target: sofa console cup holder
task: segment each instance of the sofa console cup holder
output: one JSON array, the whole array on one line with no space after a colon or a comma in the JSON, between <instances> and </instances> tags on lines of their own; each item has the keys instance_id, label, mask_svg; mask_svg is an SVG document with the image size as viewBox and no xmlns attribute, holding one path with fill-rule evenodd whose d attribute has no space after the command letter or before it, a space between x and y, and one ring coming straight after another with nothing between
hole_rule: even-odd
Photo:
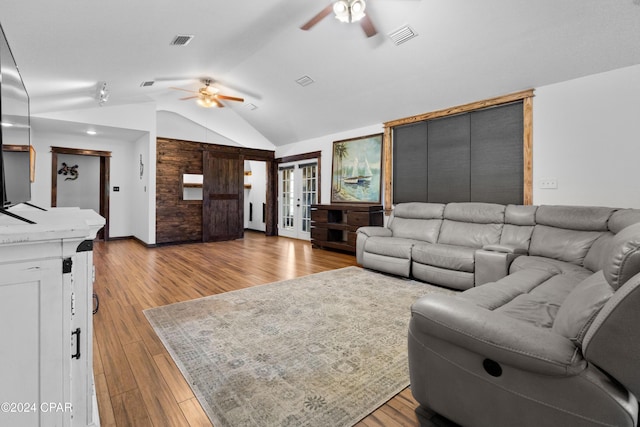
<instances>
[{"instance_id":1,"label":"sofa console cup holder","mask_svg":"<svg viewBox=\"0 0 640 427\"><path fill-rule=\"evenodd\" d=\"M483 363L483 367L486 373L493 377L500 377L502 374L502 369L499 363L496 362L490 359L484 359Z\"/></svg>"}]
</instances>

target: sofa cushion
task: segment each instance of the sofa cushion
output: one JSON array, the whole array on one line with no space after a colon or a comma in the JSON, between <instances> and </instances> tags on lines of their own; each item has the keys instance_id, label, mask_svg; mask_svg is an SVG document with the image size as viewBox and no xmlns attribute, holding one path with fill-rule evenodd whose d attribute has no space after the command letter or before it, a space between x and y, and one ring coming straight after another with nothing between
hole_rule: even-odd
<instances>
[{"instance_id":1,"label":"sofa cushion","mask_svg":"<svg viewBox=\"0 0 640 427\"><path fill-rule=\"evenodd\" d=\"M613 290L606 280L602 271L593 274L578 284L569 294L560 307L555 318L552 329L555 332L581 344L585 333L591 324L594 318L605 303L613 294Z\"/></svg>"},{"instance_id":2,"label":"sofa cushion","mask_svg":"<svg viewBox=\"0 0 640 427\"><path fill-rule=\"evenodd\" d=\"M555 259L581 265L587 253L593 244L603 233L598 231L583 231L559 228L543 225L536 225L532 234L529 250L529 255L540 256Z\"/></svg>"},{"instance_id":3,"label":"sofa cushion","mask_svg":"<svg viewBox=\"0 0 640 427\"><path fill-rule=\"evenodd\" d=\"M464 222L486 224L492 223L496 224L500 224L504 223L504 217L505 207L504 205L488 203L468 202L462 203L448 203L445 208L444 213L444 218L455 221Z\"/></svg>"},{"instance_id":4,"label":"sofa cushion","mask_svg":"<svg viewBox=\"0 0 640 427\"><path fill-rule=\"evenodd\" d=\"M561 305L568 295L580 281L573 276L561 274L558 274L551 277L540 284L527 293L522 293L500 307L496 308L496 311L518 320L527 322L539 327L551 328Z\"/></svg>"},{"instance_id":5,"label":"sofa cushion","mask_svg":"<svg viewBox=\"0 0 640 427\"><path fill-rule=\"evenodd\" d=\"M640 223L625 228L616 235L609 244L609 254L605 262L603 269L604 275L608 283L616 290L620 287L630 278L640 271Z\"/></svg>"},{"instance_id":6,"label":"sofa cushion","mask_svg":"<svg viewBox=\"0 0 640 427\"><path fill-rule=\"evenodd\" d=\"M451 245L455 245L479 249L486 245L499 243L502 228L502 224L486 224L472 223L453 221L445 219L443 222L438 239L438 243Z\"/></svg>"},{"instance_id":7,"label":"sofa cushion","mask_svg":"<svg viewBox=\"0 0 640 427\"><path fill-rule=\"evenodd\" d=\"M504 224L500 239L500 244L517 248L521 248L525 250L529 250L531 236L534 228L533 226L521 226L509 224Z\"/></svg>"},{"instance_id":8,"label":"sofa cushion","mask_svg":"<svg viewBox=\"0 0 640 427\"><path fill-rule=\"evenodd\" d=\"M563 274L575 277L577 281L583 280L592 274L593 272L583 267L570 263L549 258L534 256L520 256L513 261L510 268L510 273L531 269L543 270L552 274Z\"/></svg>"},{"instance_id":9,"label":"sofa cushion","mask_svg":"<svg viewBox=\"0 0 640 427\"><path fill-rule=\"evenodd\" d=\"M603 269L609 254L610 244L615 234L608 232L598 238L592 245L584 259L583 263L584 267L594 272L598 271Z\"/></svg>"},{"instance_id":10,"label":"sofa cushion","mask_svg":"<svg viewBox=\"0 0 640 427\"><path fill-rule=\"evenodd\" d=\"M423 264L445 268L452 270L470 272L474 272L474 257L475 249L465 247L440 244L417 244L413 247L412 254L413 261Z\"/></svg>"},{"instance_id":11,"label":"sofa cushion","mask_svg":"<svg viewBox=\"0 0 640 427\"><path fill-rule=\"evenodd\" d=\"M529 292L558 273L556 272L551 272L540 269L526 269L517 271L503 278L496 282L491 282L468 290L458 295L462 298L468 299L476 305L489 310L493 310L504 305L519 295Z\"/></svg>"},{"instance_id":12,"label":"sofa cushion","mask_svg":"<svg viewBox=\"0 0 640 427\"><path fill-rule=\"evenodd\" d=\"M442 219L444 211L446 205L438 203L409 202L407 203L400 203L395 206L393 212L394 218L398 217L410 219Z\"/></svg>"},{"instance_id":13,"label":"sofa cushion","mask_svg":"<svg viewBox=\"0 0 640 427\"><path fill-rule=\"evenodd\" d=\"M539 206L536 212L536 223L559 228L588 231L608 231L607 225L610 217L616 209L604 207L566 206Z\"/></svg>"},{"instance_id":14,"label":"sofa cushion","mask_svg":"<svg viewBox=\"0 0 640 427\"><path fill-rule=\"evenodd\" d=\"M608 227L611 232L616 233L629 226L636 223L640 223L640 209L620 209L613 213L610 218L608 223Z\"/></svg>"},{"instance_id":15,"label":"sofa cushion","mask_svg":"<svg viewBox=\"0 0 640 427\"><path fill-rule=\"evenodd\" d=\"M387 256L396 258L411 259L411 250L414 244L418 243L417 241L409 239L405 239L394 237L379 237L375 236L367 239L364 248L364 252Z\"/></svg>"},{"instance_id":16,"label":"sofa cushion","mask_svg":"<svg viewBox=\"0 0 640 427\"><path fill-rule=\"evenodd\" d=\"M419 219L394 217L389 227L392 231L394 237L417 240L433 243L437 242L441 226L442 220L440 219Z\"/></svg>"},{"instance_id":17,"label":"sofa cushion","mask_svg":"<svg viewBox=\"0 0 640 427\"><path fill-rule=\"evenodd\" d=\"M507 205L505 211L505 224L509 224L521 226L532 226L536 225L535 216L538 206L530 205Z\"/></svg>"}]
</instances>

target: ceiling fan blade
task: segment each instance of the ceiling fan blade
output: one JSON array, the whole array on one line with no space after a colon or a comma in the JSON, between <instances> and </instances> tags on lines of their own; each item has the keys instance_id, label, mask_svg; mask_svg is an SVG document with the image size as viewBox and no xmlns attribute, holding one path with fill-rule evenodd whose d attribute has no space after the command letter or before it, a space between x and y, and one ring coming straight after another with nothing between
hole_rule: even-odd
<instances>
[{"instance_id":1,"label":"ceiling fan blade","mask_svg":"<svg viewBox=\"0 0 640 427\"><path fill-rule=\"evenodd\" d=\"M216 98L220 99L233 101L244 102L244 100L243 98L235 97L219 94L215 96L217 97Z\"/></svg>"},{"instance_id":2,"label":"ceiling fan blade","mask_svg":"<svg viewBox=\"0 0 640 427\"><path fill-rule=\"evenodd\" d=\"M215 102L219 108L224 108L224 106L219 100L215 98L210 98L214 101L212 102Z\"/></svg>"},{"instance_id":3,"label":"ceiling fan blade","mask_svg":"<svg viewBox=\"0 0 640 427\"><path fill-rule=\"evenodd\" d=\"M199 95L196 95L192 96L181 98L178 100L185 100L194 99L199 97Z\"/></svg>"},{"instance_id":4,"label":"ceiling fan blade","mask_svg":"<svg viewBox=\"0 0 640 427\"><path fill-rule=\"evenodd\" d=\"M333 4L330 4L306 23L303 26L299 27L303 30L309 30L323 19L332 12L333 8Z\"/></svg>"},{"instance_id":5,"label":"ceiling fan blade","mask_svg":"<svg viewBox=\"0 0 640 427\"><path fill-rule=\"evenodd\" d=\"M176 87L169 87L169 89L185 91L188 92L197 93L196 91L190 90L185 89Z\"/></svg>"},{"instance_id":6,"label":"ceiling fan blade","mask_svg":"<svg viewBox=\"0 0 640 427\"><path fill-rule=\"evenodd\" d=\"M369 16L365 15L360 21L360 24L365 33L367 37L371 37L378 33L374 26Z\"/></svg>"}]
</instances>

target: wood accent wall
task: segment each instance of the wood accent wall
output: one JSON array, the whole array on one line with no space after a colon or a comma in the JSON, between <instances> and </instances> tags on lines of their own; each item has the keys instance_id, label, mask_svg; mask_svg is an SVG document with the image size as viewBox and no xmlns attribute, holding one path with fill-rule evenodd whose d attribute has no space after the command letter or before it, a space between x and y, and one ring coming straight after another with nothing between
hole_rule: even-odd
<instances>
[{"instance_id":1,"label":"wood accent wall","mask_svg":"<svg viewBox=\"0 0 640 427\"><path fill-rule=\"evenodd\" d=\"M524 192L523 196L524 204L532 204L533 186L532 174L533 120L532 116L533 112L532 101L535 92L531 89L503 96L475 102L391 121L384 123L383 149L384 205L385 214L390 214L393 202L392 185L393 172L392 167L393 162L392 155L392 143L393 127L443 117L456 115L516 101L523 100L523 121L524 127L523 138Z\"/></svg>"},{"instance_id":2,"label":"wood accent wall","mask_svg":"<svg viewBox=\"0 0 640 427\"><path fill-rule=\"evenodd\" d=\"M158 138L157 143L156 188L156 240L157 244L179 242L202 241L202 200L182 200L182 177L183 173L198 174L203 174L203 144L197 142Z\"/></svg>"},{"instance_id":3,"label":"wood accent wall","mask_svg":"<svg viewBox=\"0 0 640 427\"><path fill-rule=\"evenodd\" d=\"M255 160L267 162L267 202L266 235L277 235L277 193L275 187L277 183L277 168L275 164L273 151L228 146L165 138L159 137L157 141L156 190L156 243L161 244L169 243L200 242L203 238L203 204L201 200L183 200L182 175L186 173L191 174L203 174L203 151L223 152L238 154L242 160Z\"/></svg>"}]
</instances>

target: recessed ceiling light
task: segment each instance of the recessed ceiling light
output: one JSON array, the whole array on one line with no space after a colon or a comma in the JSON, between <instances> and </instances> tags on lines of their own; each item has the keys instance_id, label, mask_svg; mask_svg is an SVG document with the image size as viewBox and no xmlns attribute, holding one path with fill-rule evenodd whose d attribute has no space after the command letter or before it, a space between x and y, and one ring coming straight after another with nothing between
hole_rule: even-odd
<instances>
[{"instance_id":1,"label":"recessed ceiling light","mask_svg":"<svg viewBox=\"0 0 640 427\"><path fill-rule=\"evenodd\" d=\"M85 132L89 135L95 135L98 133L94 130L88 130Z\"/></svg>"},{"instance_id":2,"label":"recessed ceiling light","mask_svg":"<svg viewBox=\"0 0 640 427\"><path fill-rule=\"evenodd\" d=\"M245 104L245 108L249 110L254 110L258 108L255 104L250 103L246 103L248 104Z\"/></svg>"},{"instance_id":3,"label":"recessed ceiling light","mask_svg":"<svg viewBox=\"0 0 640 427\"><path fill-rule=\"evenodd\" d=\"M15 126L11 123L7 122L1 122L1 126L6 127L10 127Z\"/></svg>"}]
</instances>

